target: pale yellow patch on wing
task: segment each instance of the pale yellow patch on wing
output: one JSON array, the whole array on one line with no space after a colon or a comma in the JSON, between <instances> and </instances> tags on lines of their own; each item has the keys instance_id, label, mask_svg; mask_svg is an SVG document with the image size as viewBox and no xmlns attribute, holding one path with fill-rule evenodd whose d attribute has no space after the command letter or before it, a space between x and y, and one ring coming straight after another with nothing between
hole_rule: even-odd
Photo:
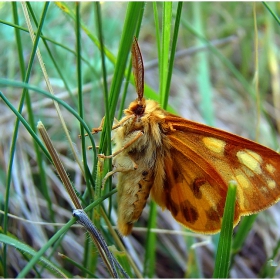
<instances>
[{"instance_id":1,"label":"pale yellow patch on wing","mask_svg":"<svg viewBox=\"0 0 280 280\"><path fill-rule=\"evenodd\" d=\"M238 152L237 155L239 162L243 164L255 173L260 174L262 173L261 169L260 164L262 161L262 160L261 156L254 152L250 150L245 149Z\"/></svg>"},{"instance_id":2,"label":"pale yellow patch on wing","mask_svg":"<svg viewBox=\"0 0 280 280\"><path fill-rule=\"evenodd\" d=\"M274 189L276 186L276 184L274 180L267 180L267 184L270 189Z\"/></svg>"},{"instance_id":3,"label":"pale yellow patch on wing","mask_svg":"<svg viewBox=\"0 0 280 280\"><path fill-rule=\"evenodd\" d=\"M217 210L218 200L217 192L213 191L213 187L207 182L204 184L199 188L202 194L202 197L206 199L208 204L214 209Z\"/></svg>"},{"instance_id":4,"label":"pale yellow patch on wing","mask_svg":"<svg viewBox=\"0 0 280 280\"><path fill-rule=\"evenodd\" d=\"M248 203L247 199L245 199L244 193L245 189L250 188L251 185L249 179L248 181L247 177L242 174L240 174L233 176L232 179L233 180L237 183L237 199L241 209L247 209L248 207Z\"/></svg>"},{"instance_id":5,"label":"pale yellow patch on wing","mask_svg":"<svg viewBox=\"0 0 280 280\"><path fill-rule=\"evenodd\" d=\"M246 177L244 175L240 174L240 175L235 176L234 180L236 181L241 188L248 188L250 187L250 183Z\"/></svg>"},{"instance_id":6,"label":"pale yellow patch on wing","mask_svg":"<svg viewBox=\"0 0 280 280\"><path fill-rule=\"evenodd\" d=\"M224 148L226 144L226 142L212 137L204 137L203 140L204 145L210 150L216 153L223 154L224 152Z\"/></svg>"},{"instance_id":7,"label":"pale yellow patch on wing","mask_svg":"<svg viewBox=\"0 0 280 280\"><path fill-rule=\"evenodd\" d=\"M242 189L242 188L237 187L237 192L236 194L238 203L239 203L241 209L245 209L246 208L244 204L245 200L244 199L244 195Z\"/></svg>"},{"instance_id":8,"label":"pale yellow patch on wing","mask_svg":"<svg viewBox=\"0 0 280 280\"><path fill-rule=\"evenodd\" d=\"M271 174L273 174L274 173L276 169L274 168L275 167L270 164L266 164L265 168L266 168L267 171Z\"/></svg>"}]
</instances>

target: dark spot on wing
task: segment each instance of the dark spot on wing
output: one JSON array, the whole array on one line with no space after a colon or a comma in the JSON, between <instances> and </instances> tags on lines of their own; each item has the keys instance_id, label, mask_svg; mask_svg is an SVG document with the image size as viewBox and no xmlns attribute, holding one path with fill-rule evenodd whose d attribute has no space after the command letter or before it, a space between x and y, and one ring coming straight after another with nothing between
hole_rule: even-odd
<instances>
[{"instance_id":1,"label":"dark spot on wing","mask_svg":"<svg viewBox=\"0 0 280 280\"><path fill-rule=\"evenodd\" d=\"M173 165L173 172L174 178L177 182L177 180L179 176L179 174L178 169L176 169Z\"/></svg>"},{"instance_id":2,"label":"dark spot on wing","mask_svg":"<svg viewBox=\"0 0 280 280\"><path fill-rule=\"evenodd\" d=\"M166 205L170 212L176 217L179 211L179 205L173 201L170 197L166 197L166 201L167 205Z\"/></svg>"},{"instance_id":3,"label":"dark spot on wing","mask_svg":"<svg viewBox=\"0 0 280 280\"><path fill-rule=\"evenodd\" d=\"M182 174L180 169L179 166L177 166L173 165L172 167L173 177L175 182L177 183L181 183L184 179L183 174Z\"/></svg>"},{"instance_id":4,"label":"dark spot on wing","mask_svg":"<svg viewBox=\"0 0 280 280\"><path fill-rule=\"evenodd\" d=\"M196 178L193 183L191 187L191 191L192 190L194 195L197 199L201 199L202 198L202 194L200 190L200 187L206 183L207 181L203 178Z\"/></svg>"},{"instance_id":5,"label":"dark spot on wing","mask_svg":"<svg viewBox=\"0 0 280 280\"><path fill-rule=\"evenodd\" d=\"M210 231L219 229L221 226L223 213L224 209L225 201L224 199L220 199L216 206L216 209L212 207L207 211L206 210L206 215L208 218L207 222L205 226L206 230L208 230Z\"/></svg>"},{"instance_id":6,"label":"dark spot on wing","mask_svg":"<svg viewBox=\"0 0 280 280\"><path fill-rule=\"evenodd\" d=\"M206 214L209 219L213 221L220 221L221 216L220 215L217 211L218 210L215 210L212 206L207 212L206 210Z\"/></svg>"},{"instance_id":7,"label":"dark spot on wing","mask_svg":"<svg viewBox=\"0 0 280 280\"><path fill-rule=\"evenodd\" d=\"M185 200L184 202L180 203L180 210L182 211L183 215L187 222L194 223L195 223L199 216L197 209L189 202L191 201Z\"/></svg>"}]
</instances>

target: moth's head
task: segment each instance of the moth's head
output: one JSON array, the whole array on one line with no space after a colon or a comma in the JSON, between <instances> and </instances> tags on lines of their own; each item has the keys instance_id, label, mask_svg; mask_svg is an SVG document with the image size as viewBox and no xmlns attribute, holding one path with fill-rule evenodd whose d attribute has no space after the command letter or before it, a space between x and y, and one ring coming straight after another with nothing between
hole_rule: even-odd
<instances>
[{"instance_id":1,"label":"moth's head","mask_svg":"<svg viewBox=\"0 0 280 280\"><path fill-rule=\"evenodd\" d=\"M128 108L129 109L124 110L125 115L130 116L128 115L132 115L136 116L138 120L141 119L148 117L148 119L151 114L156 114L157 117L160 117L165 115L164 110L161 109L159 103L153 100L145 100L143 97L141 100L137 99L135 101L131 102Z\"/></svg>"},{"instance_id":2,"label":"moth's head","mask_svg":"<svg viewBox=\"0 0 280 280\"><path fill-rule=\"evenodd\" d=\"M140 98L142 99L138 98L134 101L130 103L129 108L124 111L126 115L132 115L132 114L136 116L140 117L145 113L146 105L146 101L144 97Z\"/></svg>"}]
</instances>

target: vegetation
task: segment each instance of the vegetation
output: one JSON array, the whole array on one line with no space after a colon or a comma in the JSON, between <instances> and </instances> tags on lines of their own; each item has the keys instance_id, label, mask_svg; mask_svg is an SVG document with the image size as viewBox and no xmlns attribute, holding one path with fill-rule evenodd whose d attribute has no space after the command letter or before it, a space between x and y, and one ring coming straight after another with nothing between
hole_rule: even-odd
<instances>
[{"instance_id":1,"label":"vegetation","mask_svg":"<svg viewBox=\"0 0 280 280\"><path fill-rule=\"evenodd\" d=\"M235 229L231 240L224 243L228 250L228 258L221 257L218 234L211 236L192 233L177 223L168 211L163 212L152 201L147 205L131 236L122 239L112 228L116 223L116 178L109 178L105 188L101 188L102 179L111 168L111 160L105 160L102 166L97 160L97 153L111 154L110 128L114 118L120 119L123 111L136 96L130 64L130 50L133 36L137 36L145 66L145 97L157 100L168 110L189 119L220 128L257 141L275 150L279 149L280 115L279 53L280 7L278 3L200 2L104 2L100 3L34 2L19 3L0 2L0 8L0 86L1 96L0 179L1 227L0 240L2 244L0 268L1 276L7 278L18 277L75 277L102 278L110 276L105 260L101 258L98 249L84 228L75 224L77 217L72 217L72 210L81 204L103 237L115 257L131 277L205 278L214 277L251 278L279 278L280 234L279 203L258 215L244 218ZM50 153L46 148L37 128L38 120L43 124L79 199L73 202L61 181L62 176L54 165ZM105 114L104 132L85 138L78 138L94 127L98 127ZM94 146L91 151L86 148L90 145ZM229 260L231 264L218 263Z\"/></svg>"}]
</instances>

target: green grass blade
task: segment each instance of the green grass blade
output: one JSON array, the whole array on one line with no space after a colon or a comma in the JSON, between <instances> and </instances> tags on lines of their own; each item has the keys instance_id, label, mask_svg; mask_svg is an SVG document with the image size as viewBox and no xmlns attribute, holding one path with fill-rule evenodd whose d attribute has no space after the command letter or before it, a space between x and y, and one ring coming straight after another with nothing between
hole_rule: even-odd
<instances>
[{"instance_id":1,"label":"green grass blade","mask_svg":"<svg viewBox=\"0 0 280 280\"><path fill-rule=\"evenodd\" d=\"M24 278L27 274L33 267L36 263L38 263L41 258L46 251L66 232L67 232L72 225L76 222L76 218L73 218L64 226L51 238L49 240L33 257L30 261L23 269L18 275L17 278Z\"/></svg>"},{"instance_id":2,"label":"green grass blade","mask_svg":"<svg viewBox=\"0 0 280 280\"><path fill-rule=\"evenodd\" d=\"M110 116L109 99L109 95L107 83L107 74L105 60L105 51L103 39L102 23L101 16L100 4L96 2L96 16L97 20L98 36L100 43L100 52L102 65L102 69L103 83L104 90L105 110L105 115ZM107 131L106 138L110 140L110 135L111 127L110 122L105 122L106 128L106 133ZM108 145L107 150L108 154L111 154L111 141L108 141ZM111 158L109 164L111 165Z\"/></svg>"},{"instance_id":3,"label":"green grass blade","mask_svg":"<svg viewBox=\"0 0 280 280\"><path fill-rule=\"evenodd\" d=\"M99 278L94 274L93 274L87 269L82 265L81 265L77 262L65 255L59 253L59 256L71 264L71 265L76 267L81 270L84 274L84 275L88 274L89 278Z\"/></svg>"},{"instance_id":4,"label":"green grass blade","mask_svg":"<svg viewBox=\"0 0 280 280\"><path fill-rule=\"evenodd\" d=\"M197 78L197 84L201 98L200 99L200 108L202 115L204 119L208 125L213 126L214 124L214 110L212 100L212 86L211 86L209 65L208 54L207 52L201 52L197 54L198 61L197 62L198 71ZM198 2L193 2L194 22L194 26L197 32L203 36L204 36L204 23L202 15L201 7L202 3ZM198 45L202 45L199 39L198 41Z\"/></svg>"},{"instance_id":5,"label":"green grass blade","mask_svg":"<svg viewBox=\"0 0 280 280\"><path fill-rule=\"evenodd\" d=\"M156 227L156 211L157 207L155 203L156 202L151 201L150 205L149 218L147 227L148 231L147 231L145 247L144 266L143 277L153 278L155 274L155 270L156 266L155 265L155 258L156 238L156 234L150 231L154 228Z\"/></svg>"},{"instance_id":6,"label":"green grass blade","mask_svg":"<svg viewBox=\"0 0 280 280\"><path fill-rule=\"evenodd\" d=\"M280 20L278 16L276 14L270 7L267 3L267 2L264 1L262 2L263 4L271 14L278 24L279 26L280 24Z\"/></svg>"},{"instance_id":7,"label":"green grass blade","mask_svg":"<svg viewBox=\"0 0 280 280\"><path fill-rule=\"evenodd\" d=\"M34 256L38 253L37 252L29 246L23 243L18 240L7 235L1 234L0 232L0 242L4 243L6 245L12 246L24 253L27 256ZM50 273L54 274L55 277L64 278L68 278L66 274L55 265L47 259L45 257L42 257L38 260L38 264L44 265Z\"/></svg>"},{"instance_id":8,"label":"green grass blade","mask_svg":"<svg viewBox=\"0 0 280 280\"><path fill-rule=\"evenodd\" d=\"M24 61L23 51L22 42L19 30L18 28L14 28L16 40L16 43L17 47L20 70L21 74L21 78L24 79L25 74ZM17 25L19 24L19 20L17 8L17 2L12 2L13 16L15 24Z\"/></svg>"},{"instance_id":9,"label":"green grass blade","mask_svg":"<svg viewBox=\"0 0 280 280\"><path fill-rule=\"evenodd\" d=\"M238 253L241 249L257 217L257 214L253 215L252 215L244 217L242 219L238 226L238 230L235 235L233 240L232 249L233 256Z\"/></svg>"},{"instance_id":10,"label":"green grass blade","mask_svg":"<svg viewBox=\"0 0 280 280\"><path fill-rule=\"evenodd\" d=\"M118 250L117 249L115 246L110 246L109 249L113 254L116 259L120 264L126 272L127 273L128 273L130 277L135 278L135 277L132 272L132 268L127 256L126 253Z\"/></svg>"},{"instance_id":11,"label":"green grass blade","mask_svg":"<svg viewBox=\"0 0 280 280\"><path fill-rule=\"evenodd\" d=\"M274 249L272 254L265 263L259 274L259 278L275 278L276 271L278 267L278 263L275 260L275 259L279 253L280 249L280 241L279 239Z\"/></svg>"},{"instance_id":12,"label":"green grass blade","mask_svg":"<svg viewBox=\"0 0 280 280\"><path fill-rule=\"evenodd\" d=\"M82 74L81 53L82 52L81 45L80 24L80 17L79 12L80 4L76 2L76 20L75 24L76 38L76 51L77 55L76 66L76 70L78 89L78 104L79 104L78 108L81 119L84 119L84 110L83 93L82 84L83 86ZM88 168L87 163L87 150L85 142L85 137L81 137L82 151L82 155L84 167L84 168L85 173ZM88 192L89 195L91 195L90 187L90 183L89 176L85 176L86 185ZM80 135L84 135L84 127L82 123L80 121Z\"/></svg>"},{"instance_id":13,"label":"green grass blade","mask_svg":"<svg viewBox=\"0 0 280 280\"><path fill-rule=\"evenodd\" d=\"M176 48L179 30L179 28L181 16L183 2L178 2L176 16L174 30L173 35L171 48L169 61L168 70L166 81L165 91L163 103L162 105L165 110L166 110L168 103L168 99L170 91L171 81L173 72L174 62L176 52Z\"/></svg>"},{"instance_id":14,"label":"green grass blade","mask_svg":"<svg viewBox=\"0 0 280 280\"><path fill-rule=\"evenodd\" d=\"M154 21L155 25L156 37L158 60L158 68L160 73L161 65L161 45L160 34L159 19L158 21L159 17L158 13L157 4L159 2L153 1L153 9Z\"/></svg>"},{"instance_id":15,"label":"green grass blade","mask_svg":"<svg viewBox=\"0 0 280 280\"><path fill-rule=\"evenodd\" d=\"M159 79L160 87L160 103L163 109L164 107L167 103L169 92L166 91L167 81L169 66L169 54L171 37L172 15L172 2L163 2L163 15L162 28L161 47L161 51L162 55L160 57L161 62L160 63L160 75Z\"/></svg>"},{"instance_id":16,"label":"green grass blade","mask_svg":"<svg viewBox=\"0 0 280 280\"><path fill-rule=\"evenodd\" d=\"M213 276L215 278L228 278L229 276L231 249L233 230L233 224L235 208L236 190L236 182L230 182L229 184L227 196L225 206L222 223L221 231L220 236L215 262L215 266Z\"/></svg>"},{"instance_id":17,"label":"green grass blade","mask_svg":"<svg viewBox=\"0 0 280 280\"><path fill-rule=\"evenodd\" d=\"M133 36L135 35L135 28L137 25L141 11L144 7L144 2L129 2L128 4L126 16L124 25L122 35L119 46L119 50L115 67L116 71L115 70L109 95L109 107L110 109L109 116L106 116L104 126L105 124L105 129L102 134L100 145L100 152L104 151L104 141L112 141L109 139L107 139L102 136L107 134L106 127L112 127L113 122L113 118L115 113L119 95L127 63L128 56L130 53ZM106 121L108 121L110 125L106 125Z\"/></svg>"}]
</instances>

